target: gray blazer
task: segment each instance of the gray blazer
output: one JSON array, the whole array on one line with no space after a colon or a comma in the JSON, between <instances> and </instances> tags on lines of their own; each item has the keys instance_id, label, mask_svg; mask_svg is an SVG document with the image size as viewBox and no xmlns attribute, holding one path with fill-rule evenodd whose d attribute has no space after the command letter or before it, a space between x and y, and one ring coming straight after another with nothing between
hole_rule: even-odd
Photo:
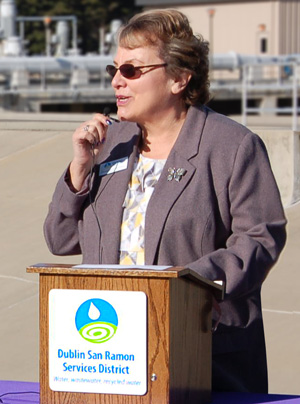
<instances>
[{"instance_id":1,"label":"gray blazer","mask_svg":"<svg viewBox=\"0 0 300 404\"><path fill-rule=\"evenodd\" d=\"M286 237L285 228L286 222L279 193L270 166L266 150L260 138L241 125L205 107L190 107L184 125L167 161L148 205L145 222L145 264L187 266L210 280L223 280L226 285L225 300L220 304L222 312L220 324L213 337L213 390L267 392L267 376L260 293L261 285L285 244ZM83 254L83 263L118 264L122 206L138 148L141 131L135 123L113 123L109 129L100 164L96 165L92 178L88 178L91 190L75 194L68 188L68 169L63 175L57 185L44 226L46 240L51 252L58 255ZM116 170L113 174L101 175L105 163L110 162L114 168L119 158L125 158L126 169ZM180 181L168 180L168 168L182 168L186 170Z\"/></svg>"}]
</instances>

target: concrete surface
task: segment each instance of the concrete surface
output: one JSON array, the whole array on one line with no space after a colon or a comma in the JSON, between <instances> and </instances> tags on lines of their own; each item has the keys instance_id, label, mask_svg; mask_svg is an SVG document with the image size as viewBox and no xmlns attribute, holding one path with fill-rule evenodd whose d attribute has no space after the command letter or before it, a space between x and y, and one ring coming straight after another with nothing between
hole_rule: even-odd
<instances>
[{"instance_id":1,"label":"concrete surface","mask_svg":"<svg viewBox=\"0 0 300 404\"><path fill-rule=\"evenodd\" d=\"M38 381L38 326L38 279L36 275L26 273L26 266L40 262L63 263L80 263L80 257L69 257L65 258L52 256L45 245L42 230L43 223L56 182L72 156L71 133L79 123L90 118L91 114L30 114L8 113L0 113L0 187L1 191L0 204L1 213L0 246L2 264L0 270L0 380ZM300 281L299 263L300 253L300 202L286 208L286 214L289 220L287 245L279 261L270 274L263 287L263 308L269 367L269 375L270 393L300 394L300 388L298 380L300 372L300 346L299 342L300 328L300 302L298 288ZM256 119L248 124L252 126L274 126L289 130L290 118L278 118L275 123L273 117L272 121Z\"/></svg>"},{"instance_id":2,"label":"concrete surface","mask_svg":"<svg viewBox=\"0 0 300 404\"><path fill-rule=\"evenodd\" d=\"M300 132L290 130L286 130L278 128L274 129L258 128L257 127L256 132L263 140L268 150L270 160L277 183L281 192L282 201L285 206L293 204L300 199L300 185L299 181L300 177L300 160L299 162L300 154Z\"/></svg>"}]
</instances>

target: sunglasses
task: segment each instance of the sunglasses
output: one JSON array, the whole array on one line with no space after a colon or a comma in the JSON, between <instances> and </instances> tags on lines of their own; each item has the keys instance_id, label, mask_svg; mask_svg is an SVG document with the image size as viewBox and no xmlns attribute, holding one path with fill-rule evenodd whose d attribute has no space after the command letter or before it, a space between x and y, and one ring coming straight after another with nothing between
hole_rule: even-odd
<instances>
[{"instance_id":1,"label":"sunglasses","mask_svg":"<svg viewBox=\"0 0 300 404\"><path fill-rule=\"evenodd\" d=\"M122 76L129 79L134 79L138 78L143 74L148 72L143 73L141 69L145 68L149 68L151 70L147 70L150 71L156 68L167 66L167 63L163 63L161 64L156 64L141 66L135 66L131 64L124 64L122 65L118 68L112 65L107 65L106 68L107 73L112 77L113 79L116 74L118 70L119 70Z\"/></svg>"}]
</instances>

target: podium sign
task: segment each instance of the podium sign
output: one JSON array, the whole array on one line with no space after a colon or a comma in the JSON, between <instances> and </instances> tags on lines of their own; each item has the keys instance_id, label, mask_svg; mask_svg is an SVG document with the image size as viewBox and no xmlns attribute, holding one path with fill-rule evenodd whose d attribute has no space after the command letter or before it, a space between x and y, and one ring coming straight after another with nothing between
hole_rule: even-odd
<instances>
[{"instance_id":1,"label":"podium sign","mask_svg":"<svg viewBox=\"0 0 300 404\"><path fill-rule=\"evenodd\" d=\"M137 291L107 291L52 289L49 293L49 383L50 389L55 391L114 394L143 395L147 393L147 315L147 299L145 293Z\"/></svg>"}]
</instances>

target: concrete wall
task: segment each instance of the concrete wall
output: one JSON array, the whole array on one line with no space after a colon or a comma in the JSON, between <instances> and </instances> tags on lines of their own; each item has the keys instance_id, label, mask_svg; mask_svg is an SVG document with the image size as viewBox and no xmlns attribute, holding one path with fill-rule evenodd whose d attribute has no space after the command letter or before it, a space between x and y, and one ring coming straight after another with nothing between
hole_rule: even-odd
<instances>
[{"instance_id":1,"label":"concrete wall","mask_svg":"<svg viewBox=\"0 0 300 404\"><path fill-rule=\"evenodd\" d=\"M239 53L256 54L260 54L259 45L259 41L262 36L267 38L269 46L267 54L275 54L278 48L277 44L278 38L275 33L279 31L276 25L276 13L277 4L273 2L265 1L258 2L249 2L218 4L210 6L206 5L188 6L181 6L177 8L187 15L195 32L202 35L212 43L214 53L226 53L232 51ZM212 23L212 31L213 38L210 38L209 19L210 21L208 10L212 7L215 11ZM263 23L266 28L263 32L260 27Z\"/></svg>"},{"instance_id":2,"label":"concrete wall","mask_svg":"<svg viewBox=\"0 0 300 404\"><path fill-rule=\"evenodd\" d=\"M289 206L300 200L300 132L295 132L291 130L283 129L253 129L263 140L267 148L272 168L280 190L284 206Z\"/></svg>"},{"instance_id":3,"label":"concrete wall","mask_svg":"<svg viewBox=\"0 0 300 404\"><path fill-rule=\"evenodd\" d=\"M197 4L181 1L161 1L159 7L165 7L178 9L187 15L195 32L204 36L204 38L210 42L214 53L225 53L233 51L238 53L258 55L262 53L269 55L287 54L300 52L300 44L299 40L300 28L299 22L300 14L300 5L299 1L295 0L226 1L222 2L218 1L204 1ZM148 8L157 8L157 2L144 1L139 3L141 3ZM265 39L267 43L267 48L262 52L260 44L262 39ZM213 17L210 19L209 12L210 8L214 10Z\"/></svg>"},{"instance_id":4,"label":"concrete wall","mask_svg":"<svg viewBox=\"0 0 300 404\"><path fill-rule=\"evenodd\" d=\"M261 38L266 38L268 45L265 54L273 55L278 54L279 48L279 2L275 0L271 1L263 1L254 1L226 2L222 3L213 1L202 4L181 4L169 2L167 6L160 5L159 7L175 8L186 14L189 19L194 32L201 35L210 42L213 53L227 53L233 51L239 53L256 55L260 54L260 42ZM209 10L214 9L213 17L210 17ZM158 8L150 5L146 8Z\"/></svg>"}]
</instances>

